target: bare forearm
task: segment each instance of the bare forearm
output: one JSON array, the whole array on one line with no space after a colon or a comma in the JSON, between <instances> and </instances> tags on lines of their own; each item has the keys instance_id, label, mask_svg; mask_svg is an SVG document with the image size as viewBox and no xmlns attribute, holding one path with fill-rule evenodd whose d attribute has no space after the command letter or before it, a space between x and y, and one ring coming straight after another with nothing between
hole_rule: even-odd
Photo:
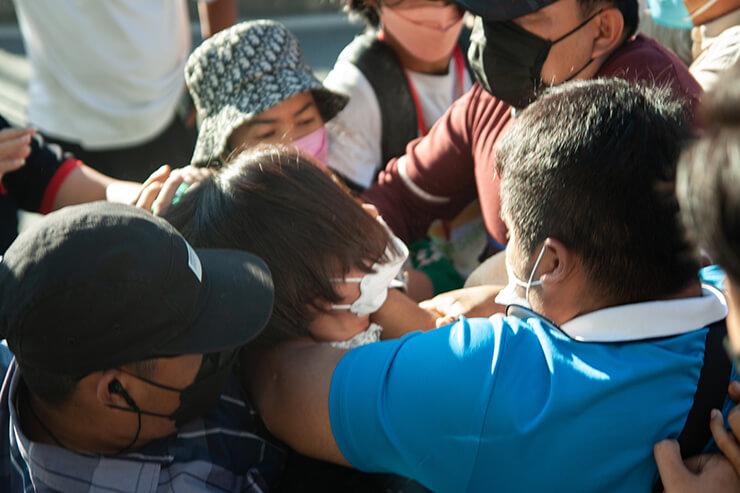
<instances>
[{"instance_id":1,"label":"bare forearm","mask_svg":"<svg viewBox=\"0 0 740 493\"><path fill-rule=\"evenodd\" d=\"M238 20L238 6L236 0L217 0L212 2L203 2L199 3L199 13L202 37L205 39L220 31L233 25Z\"/></svg>"},{"instance_id":2,"label":"bare forearm","mask_svg":"<svg viewBox=\"0 0 740 493\"><path fill-rule=\"evenodd\" d=\"M116 180L100 173L87 166L83 165L77 167L69 173L60 187L54 198L53 211L68 206L103 200L107 200L115 202L129 203L136 195L141 187L139 183Z\"/></svg>"},{"instance_id":3,"label":"bare forearm","mask_svg":"<svg viewBox=\"0 0 740 493\"><path fill-rule=\"evenodd\" d=\"M242 365L243 370L242 377L251 394L252 399L269 430L277 437L302 454L343 465L348 465L333 437L329 417L329 394L331 379L334 369L345 352L332 348L328 345L302 340L288 342L268 351L259 357L253 353L248 357L254 360L252 365Z\"/></svg>"},{"instance_id":4,"label":"bare forearm","mask_svg":"<svg viewBox=\"0 0 740 493\"><path fill-rule=\"evenodd\" d=\"M386 301L379 311L372 315L373 322L377 323L383 327L383 339L393 339L398 338L410 332L420 330L428 330L435 327L435 317L429 312L423 309L415 302L403 293L395 289L390 290Z\"/></svg>"}]
</instances>

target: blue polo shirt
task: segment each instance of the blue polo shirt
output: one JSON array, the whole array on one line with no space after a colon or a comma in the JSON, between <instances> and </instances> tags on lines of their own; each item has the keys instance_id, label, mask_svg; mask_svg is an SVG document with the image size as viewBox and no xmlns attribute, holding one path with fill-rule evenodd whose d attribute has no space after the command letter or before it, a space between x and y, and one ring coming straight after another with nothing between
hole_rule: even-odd
<instances>
[{"instance_id":1,"label":"blue polo shirt","mask_svg":"<svg viewBox=\"0 0 740 493\"><path fill-rule=\"evenodd\" d=\"M498 315L488 319L462 319L453 325L426 333L415 333L398 340L364 346L348 353L339 363L332 378L329 406L332 431L341 451L353 466L367 472L391 472L413 478L434 491L511 491L626 492L649 491L657 473L651 450L658 440L679 435L692 403L702 365L707 326L727 316L723 295L707 288L701 297L614 307L589 314L559 328L536 316L519 318ZM640 340L640 333L654 338Z\"/></svg>"}]
</instances>

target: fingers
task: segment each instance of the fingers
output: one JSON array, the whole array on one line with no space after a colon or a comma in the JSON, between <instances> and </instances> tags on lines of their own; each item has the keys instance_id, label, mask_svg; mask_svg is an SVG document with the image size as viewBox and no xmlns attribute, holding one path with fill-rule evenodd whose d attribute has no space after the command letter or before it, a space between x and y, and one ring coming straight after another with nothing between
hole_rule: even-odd
<instances>
[{"instance_id":1,"label":"fingers","mask_svg":"<svg viewBox=\"0 0 740 493\"><path fill-rule=\"evenodd\" d=\"M436 319L435 324L437 328L443 327L447 325L449 325L457 321L458 317L446 316L448 317L441 317Z\"/></svg>"},{"instance_id":2,"label":"fingers","mask_svg":"<svg viewBox=\"0 0 740 493\"><path fill-rule=\"evenodd\" d=\"M7 128L0 131L0 175L17 170L25 163L25 159L31 154L31 139L36 130L30 129Z\"/></svg>"},{"instance_id":3,"label":"fingers","mask_svg":"<svg viewBox=\"0 0 740 493\"><path fill-rule=\"evenodd\" d=\"M736 406L728 413L727 420L730 426L730 429L734 435L736 441L740 442L740 406Z\"/></svg>"},{"instance_id":4,"label":"fingers","mask_svg":"<svg viewBox=\"0 0 740 493\"><path fill-rule=\"evenodd\" d=\"M148 177L146 181L142 184L138 194L131 200L131 205L149 210L149 208L143 207L139 203L144 203L152 197L148 197L146 200L142 200L145 191L149 190L148 194L151 194L150 186L154 183L158 183L162 184L170 174L171 170L169 165L163 165Z\"/></svg>"},{"instance_id":5,"label":"fingers","mask_svg":"<svg viewBox=\"0 0 740 493\"><path fill-rule=\"evenodd\" d=\"M152 206L152 212L156 215L161 215L168 210L177 191L180 186L184 181L183 174L176 171L172 172L161 188L158 196Z\"/></svg>"},{"instance_id":6,"label":"fingers","mask_svg":"<svg viewBox=\"0 0 740 493\"><path fill-rule=\"evenodd\" d=\"M157 182L164 182L171 173L171 169L169 165L165 164L152 173L149 177L142 185L143 188L145 188L152 183Z\"/></svg>"},{"instance_id":7,"label":"fingers","mask_svg":"<svg viewBox=\"0 0 740 493\"><path fill-rule=\"evenodd\" d=\"M30 144L32 137L35 133L35 129L21 128L7 128L0 131L0 156L4 159L18 158L14 154L21 147L27 147L30 153Z\"/></svg>"},{"instance_id":8,"label":"fingers","mask_svg":"<svg viewBox=\"0 0 740 493\"><path fill-rule=\"evenodd\" d=\"M0 160L0 180L4 174L13 172L22 167L25 163L25 159L16 159L12 160Z\"/></svg>"},{"instance_id":9,"label":"fingers","mask_svg":"<svg viewBox=\"0 0 740 493\"><path fill-rule=\"evenodd\" d=\"M735 438L725 427L724 421L721 411L714 409L711 414L710 428L718 447L733 466L736 471L740 472L740 446Z\"/></svg>"},{"instance_id":10,"label":"fingers","mask_svg":"<svg viewBox=\"0 0 740 493\"><path fill-rule=\"evenodd\" d=\"M142 186L141 192L134 206L150 211L163 186L162 182L153 182L146 186Z\"/></svg>"},{"instance_id":11,"label":"fingers","mask_svg":"<svg viewBox=\"0 0 740 493\"><path fill-rule=\"evenodd\" d=\"M728 393L731 399L736 403L740 403L740 382L736 381L732 381L729 385L728 389Z\"/></svg>"},{"instance_id":12,"label":"fingers","mask_svg":"<svg viewBox=\"0 0 740 493\"><path fill-rule=\"evenodd\" d=\"M3 142L7 140L17 139L17 138L25 136L33 136L37 131L33 128L7 128L0 131L0 142Z\"/></svg>"},{"instance_id":13,"label":"fingers","mask_svg":"<svg viewBox=\"0 0 740 493\"><path fill-rule=\"evenodd\" d=\"M655 445L654 450L654 455L663 484L666 492L675 491L680 491L690 482L694 479L694 476L686 467L681 456L678 442L674 440L664 440Z\"/></svg>"}]
</instances>

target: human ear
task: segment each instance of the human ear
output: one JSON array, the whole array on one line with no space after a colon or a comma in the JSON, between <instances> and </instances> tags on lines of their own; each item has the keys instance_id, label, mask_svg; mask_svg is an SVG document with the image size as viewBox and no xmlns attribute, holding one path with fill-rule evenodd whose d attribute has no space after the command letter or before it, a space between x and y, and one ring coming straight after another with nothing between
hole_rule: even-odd
<instances>
[{"instance_id":1,"label":"human ear","mask_svg":"<svg viewBox=\"0 0 740 493\"><path fill-rule=\"evenodd\" d=\"M593 43L592 54L592 58L596 59L609 54L620 45L623 39L625 26L623 15L618 9L614 7L606 9L598 15L595 19L598 31Z\"/></svg>"},{"instance_id":2,"label":"human ear","mask_svg":"<svg viewBox=\"0 0 740 493\"><path fill-rule=\"evenodd\" d=\"M102 404L123 407L130 407L129 402L130 398L126 389L127 382L129 379L127 375L117 370L114 369L103 372L97 384L96 389L97 398Z\"/></svg>"},{"instance_id":3,"label":"human ear","mask_svg":"<svg viewBox=\"0 0 740 493\"><path fill-rule=\"evenodd\" d=\"M543 257L541 270L542 274L540 278L544 283L560 283L566 280L574 268L576 258L575 254L560 241L553 238L547 238L544 243L546 251Z\"/></svg>"}]
</instances>

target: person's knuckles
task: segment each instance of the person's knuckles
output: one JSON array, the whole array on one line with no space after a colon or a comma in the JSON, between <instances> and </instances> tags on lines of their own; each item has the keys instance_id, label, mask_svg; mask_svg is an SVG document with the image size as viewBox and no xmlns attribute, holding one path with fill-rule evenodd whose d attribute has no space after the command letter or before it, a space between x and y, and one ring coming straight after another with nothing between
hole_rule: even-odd
<instances>
[{"instance_id":1,"label":"person's knuckles","mask_svg":"<svg viewBox=\"0 0 740 493\"><path fill-rule=\"evenodd\" d=\"M672 440L665 440L658 443L654 446L654 456L662 479L667 492L669 487L674 487L691 478L692 474L685 466L681 457L680 448L677 442Z\"/></svg>"},{"instance_id":2,"label":"person's knuckles","mask_svg":"<svg viewBox=\"0 0 740 493\"><path fill-rule=\"evenodd\" d=\"M33 129L21 128L8 128L0 131L0 142L5 141L23 138L30 140L32 136L35 132Z\"/></svg>"},{"instance_id":3,"label":"person's knuckles","mask_svg":"<svg viewBox=\"0 0 740 493\"><path fill-rule=\"evenodd\" d=\"M158 182L150 184L144 188L137 203L137 207L145 209L150 210L153 203L162 188L162 184Z\"/></svg>"},{"instance_id":4,"label":"person's knuckles","mask_svg":"<svg viewBox=\"0 0 740 493\"><path fill-rule=\"evenodd\" d=\"M730 397L734 402L738 403L740 400L740 381L732 381L728 387L728 393Z\"/></svg>"},{"instance_id":5,"label":"person's knuckles","mask_svg":"<svg viewBox=\"0 0 740 493\"><path fill-rule=\"evenodd\" d=\"M727 417L727 420L730 426L730 428L733 432L736 438L740 439L740 406L735 406L730 412Z\"/></svg>"}]
</instances>

